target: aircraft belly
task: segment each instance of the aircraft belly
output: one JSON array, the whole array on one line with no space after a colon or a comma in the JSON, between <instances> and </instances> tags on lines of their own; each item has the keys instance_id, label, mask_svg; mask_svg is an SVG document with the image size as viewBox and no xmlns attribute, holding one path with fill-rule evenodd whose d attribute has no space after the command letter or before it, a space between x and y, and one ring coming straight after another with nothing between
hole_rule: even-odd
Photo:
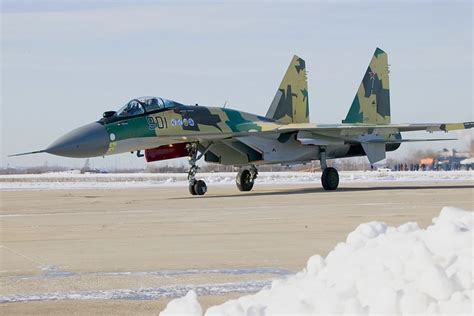
<instances>
[{"instance_id":1,"label":"aircraft belly","mask_svg":"<svg viewBox=\"0 0 474 316\"><path fill-rule=\"evenodd\" d=\"M340 158L347 157L348 154L350 150L350 145L338 145L334 146L327 146L326 149L326 154L327 158Z\"/></svg>"},{"instance_id":2,"label":"aircraft belly","mask_svg":"<svg viewBox=\"0 0 474 316\"><path fill-rule=\"evenodd\" d=\"M279 163L283 163L295 161L308 161L314 159L317 153L317 149L313 147L314 148L296 149L292 149L288 148L287 150L281 150L277 153L272 153L264 154L263 157L264 160L270 162Z\"/></svg>"},{"instance_id":3,"label":"aircraft belly","mask_svg":"<svg viewBox=\"0 0 474 316\"><path fill-rule=\"evenodd\" d=\"M209 162L219 163L225 165L244 165L249 163L249 157L245 154L238 150L221 142L213 144L209 151L205 156L205 160Z\"/></svg>"},{"instance_id":4,"label":"aircraft belly","mask_svg":"<svg viewBox=\"0 0 474 316\"><path fill-rule=\"evenodd\" d=\"M306 146L295 140L293 136L285 140L281 140L268 137L250 136L245 137L238 137L239 141L261 153L264 161L270 163L281 163L295 161L308 161L317 157L318 150L318 146Z\"/></svg>"}]
</instances>

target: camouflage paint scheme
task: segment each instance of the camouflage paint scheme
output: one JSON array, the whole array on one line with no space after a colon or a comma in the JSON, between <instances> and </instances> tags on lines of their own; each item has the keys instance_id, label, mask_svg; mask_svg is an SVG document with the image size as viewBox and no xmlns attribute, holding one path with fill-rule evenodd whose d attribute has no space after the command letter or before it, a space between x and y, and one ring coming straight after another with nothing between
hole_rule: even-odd
<instances>
[{"instance_id":1,"label":"camouflage paint scheme","mask_svg":"<svg viewBox=\"0 0 474 316\"><path fill-rule=\"evenodd\" d=\"M271 104L266 116L285 124L294 123L309 123L309 103L307 81L307 75L305 61L297 56L294 56Z\"/></svg>"},{"instance_id":2,"label":"camouflage paint scheme","mask_svg":"<svg viewBox=\"0 0 474 316\"><path fill-rule=\"evenodd\" d=\"M219 139L252 133L273 131L282 125L272 120L264 117L230 109L214 107L188 106L173 102L172 107L135 117L125 119L126 125L123 120L109 122L105 119L102 122L111 136L111 140L107 155L123 152L145 149L140 146L128 146L125 142L123 147L119 144L130 139L142 138L150 138L149 143L151 148L170 143L189 142L200 141L204 139Z\"/></svg>"},{"instance_id":3,"label":"camouflage paint scheme","mask_svg":"<svg viewBox=\"0 0 474 316\"><path fill-rule=\"evenodd\" d=\"M423 141L402 139L400 132L423 130L430 132L472 128L472 122L448 124L391 124L390 107L389 70L387 55L383 50L377 48L364 75L348 113L342 124L309 124L309 101L307 81L306 62L301 58L294 55L265 117L226 108L185 105L172 101L165 100L168 106L160 110L136 116L120 119L116 116L98 121L105 126L110 136L110 144L106 155L151 148L167 144L199 142L201 150L209 144L213 145L205 157L207 161L234 165L302 162L320 158L320 149L324 147L329 158L335 158L368 155L371 162L385 158L385 152L397 149L402 142Z\"/></svg>"},{"instance_id":4,"label":"camouflage paint scheme","mask_svg":"<svg viewBox=\"0 0 474 316\"><path fill-rule=\"evenodd\" d=\"M203 142L211 140L216 140L256 133L275 132L280 127L287 123L297 122L302 123L309 122L309 105L305 61L299 57L294 56L275 96L274 101L266 117L256 115L227 108L198 106L194 105L184 105L177 102L166 100L168 107L142 115L120 119L117 115L108 119L102 118L99 122L105 126L110 136L110 143L107 155L156 147L165 144L181 142ZM139 141L130 142L131 138Z\"/></svg>"},{"instance_id":5,"label":"camouflage paint scheme","mask_svg":"<svg viewBox=\"0 0 474 316\"><path fill-rule=\"evenodd\" d=\"M389 84L389 67L386 53L379 48L377 48L366 71L346 118L342 123L359 123L386 124L390 124L390 107Z\"/></svg>"},{"instance_id":6,"label":"camouflage paint scheme","mask_svg":"<svg viewBox=\"0 0 474 316\"><path fill-rule=\"evenodd\" d=\"M402 142L425 141L432 141L437 139L402 139L401 132L417 131L424 130L430 132L473 128L473 123L391 124L388 56L384 51L377 47L373 55L345 119L339 124L309 124L309 101L306 66L305 60L297 56L293 57L265 117L227 108L184 105L177 102L155 97L145 97L132 100L118 112L106 112L100 121L79 128L70 132L45 149L31 153L46 152L62 156L83 158L150 149L165 145L181 143L193 143L198 145L198 150L205 154L205 161L240 166L277 163L290 164L322 159L322 153L328 158L339 158L366 155L371 163L384 159L386 152L396 150Z\"/></svg>"}]
</instances>

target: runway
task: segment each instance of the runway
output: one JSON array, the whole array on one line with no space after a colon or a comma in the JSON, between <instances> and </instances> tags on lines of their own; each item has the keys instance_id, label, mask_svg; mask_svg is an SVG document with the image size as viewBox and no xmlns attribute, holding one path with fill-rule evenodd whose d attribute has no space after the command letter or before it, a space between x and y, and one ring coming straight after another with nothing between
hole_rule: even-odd
<instances>
[{"instance_id":1,"label":"runway","mask_svg":"<svg viewBox=\"0 0 474 316\"><path fill-rule=\"evenodd\" d=\"M301 270L310 256L314 254L325 255L361 223L378 219L394 226L414 220L422 227L427 226L443 206L454 206L473 211L473 181L436 182L402 182L344 184L337 192L326 192L309 184L257 185L253 192L241 193L232 185L209 185L209 193L201 197L191 197L184 186L97 190L1 191L1 223L0 311L4 314L113 314L157 314L172 297L184 295L190 288L202 295L203 305L215 304L257 290L275 278Z\"/></svg>"}]
</instances>

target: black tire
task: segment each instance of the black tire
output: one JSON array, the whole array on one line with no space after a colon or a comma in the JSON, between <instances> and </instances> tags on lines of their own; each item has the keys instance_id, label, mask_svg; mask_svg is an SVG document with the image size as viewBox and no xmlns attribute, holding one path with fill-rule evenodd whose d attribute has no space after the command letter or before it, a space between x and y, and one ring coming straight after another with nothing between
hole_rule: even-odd
<instances>
[{"instance_id":1,"label":"black tire","mask_svg":"<svg viewBox=\"0 0 474 316\"><path fill-rule=\"evenodd\" d=\"M195 192L194 186L196 182L197 181L194 181L190 183L188 187L189 191L191 194L192 195L196 195L196 190Z\"/></svg>"},{"instance_id":2,"label":"black tire","mask_svg":"<svg viewBox=\"0 0 474 316\"><path fill-rule=\"evenodd\" d=\"M339 177L338 173L336 169L331 167L327 167L329 168L324 169L323 173L321 177L321 182L324 189L329 191L338 189L337 188L339 183Z\"/></svg>"},{"instance_id":3,"label":"black tire","mask_svg":"<svg viewBox=\"0 0 474 316\"><path fill-rule=\"evenodd\" d=\"M253 187L254 183L252 180L252 177L250 171L246 169L243 169L238 172L236 179L236 184L239 190L242 191L251 191Z\"/></svg>"},{"instance_id":4,"label":"black tire","mask_svg":"<svg viewBox=\"0 0 474 316\"><path fill-rule=\"evenodd\" d=\"M207 187L206 183L202 180L198 180L194 185L194 190L197 196L198 195L204 195L207 191Z\"/></svg>"}]
</instances>

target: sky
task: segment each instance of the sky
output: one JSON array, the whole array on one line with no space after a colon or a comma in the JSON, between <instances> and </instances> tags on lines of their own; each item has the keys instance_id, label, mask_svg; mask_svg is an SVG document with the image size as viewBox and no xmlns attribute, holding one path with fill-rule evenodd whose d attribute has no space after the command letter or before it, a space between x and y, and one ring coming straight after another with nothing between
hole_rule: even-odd
<instances>
[{"instance_id":1,"label":"sky","mask_svg":"<svg viewBox=\"0 0 474 316\"><path fill-rule=\"evenodd\" d=\"M391 110L393 123L473 121L473 66L472 27L473 1L210 1L2 0L1 16L1 125L0 162L2 167L9 166L59 165L77 167L84 165L84 159L63 158L45 154L8 158L9 154L42 149L73 128L98 120L104 111L117 109L133 98L146 95L154 95L184 103L217 106L227 103L227 107L258 114L265 114L293 55L297 54L306 60L309 84L310 120L316 123L339 123L345 116L375 48L379 47L388 53L390 68ZM403 144L400 149L388 157L397 157L418 149L464 148L473 133L429 134L423 132L407 134L410 138L445 137L460 137L459 141ZM101 168L145 167L145 161L128 153L90 160L91 166Z\"/></svg>"}]
</instances>

